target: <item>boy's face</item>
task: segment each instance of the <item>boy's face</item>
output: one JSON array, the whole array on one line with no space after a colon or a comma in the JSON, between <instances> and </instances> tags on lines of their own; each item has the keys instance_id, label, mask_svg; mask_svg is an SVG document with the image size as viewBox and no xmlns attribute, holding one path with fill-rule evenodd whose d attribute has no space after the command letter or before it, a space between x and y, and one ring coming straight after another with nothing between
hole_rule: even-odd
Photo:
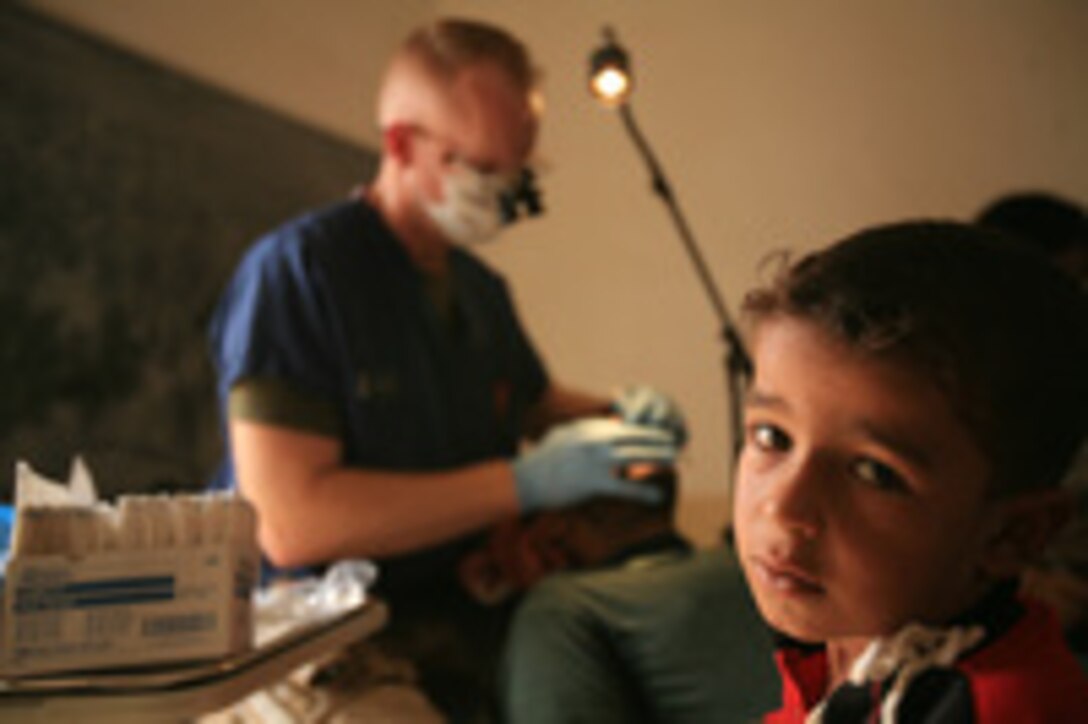
<instances>
[{"instance_id":1,"label":"boy's face","mask_svg":"<svg viewBox=\"0 0 1088 724\"><path fill-rule=\"evenodd\" d=\"M939 388L901 365L861 356L812 323L786 316L764 320L754 340L755 377L745 407L745 444L739 464L734 517L739 557L762 614L775 629L807 642L888 634L910 621L939 623L964 610L986 589L980 566L993 530L993 512L984 490L989 466Z\"/></svg>"}]
</instances>

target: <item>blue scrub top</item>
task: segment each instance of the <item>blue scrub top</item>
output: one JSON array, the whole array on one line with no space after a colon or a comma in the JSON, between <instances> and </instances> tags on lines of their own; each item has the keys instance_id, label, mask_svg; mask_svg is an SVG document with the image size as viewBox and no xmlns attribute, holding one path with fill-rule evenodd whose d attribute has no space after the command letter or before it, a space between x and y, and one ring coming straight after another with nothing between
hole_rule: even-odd
<instances>
[{"instance_id":1,"label":"blue scrub top","mask_svg":"<svg viewBox=\"0 0 1088 724\"><path fill-rule=\"evenodd\" d=\"M549 385L545 368L520 324L504 280L475 257L458 248L451 249L450 274L454 301L450 320L440 315L426 293L425 282L401 243L371 206L354 199L305 215L264 236L246 254L220 300L210 327L211 354L217 371L220 412L225 422L228 391L241 379L279 380L334 410L346 465L393 470L440 470L515 454L526 412ZM231 488L237 484L228 458L217 475L214 487Z\"/></svg>"}]
</instances>

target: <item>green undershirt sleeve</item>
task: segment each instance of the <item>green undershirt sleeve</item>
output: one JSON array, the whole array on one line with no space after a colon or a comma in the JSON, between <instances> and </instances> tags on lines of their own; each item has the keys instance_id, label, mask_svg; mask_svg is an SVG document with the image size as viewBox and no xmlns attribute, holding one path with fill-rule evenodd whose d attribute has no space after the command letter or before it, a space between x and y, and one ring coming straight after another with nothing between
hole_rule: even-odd
<instances>
[{"instance_id":1,"label":"green undershirt sleeve","mask_svg":"<svg viewBox=\"0 0 1088 724\"><path fill-rule=\"evenodd\" d=\"M329 436L338 436L341 431L333 406L327 402L297 389L284 381L265 378L250 378L241 380L231 388L228 400L228 418L278 425Z\"/></svg>"}]
</instances>

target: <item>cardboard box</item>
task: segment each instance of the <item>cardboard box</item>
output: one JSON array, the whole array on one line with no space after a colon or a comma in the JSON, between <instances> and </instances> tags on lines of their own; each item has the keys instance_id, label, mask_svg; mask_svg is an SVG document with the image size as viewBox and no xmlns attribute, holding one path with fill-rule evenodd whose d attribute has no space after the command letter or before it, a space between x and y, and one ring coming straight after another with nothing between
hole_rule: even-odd
<instances>
[{"instance_id":1,"label":"cardboard box","mask_svg":"<svg viewBox=\"0 0 1088 724\"><path fill-rule=\"evenodd\" d=\"M146 665L222 657L248 648L254 639L251 594L259 568L255 546L234 542L181 548L135 551L105 551L78 558L59 554L15 556L8 563L3 590L3 640L0 672L10 677L73 670Z\"/></svg>"}]
</instances>

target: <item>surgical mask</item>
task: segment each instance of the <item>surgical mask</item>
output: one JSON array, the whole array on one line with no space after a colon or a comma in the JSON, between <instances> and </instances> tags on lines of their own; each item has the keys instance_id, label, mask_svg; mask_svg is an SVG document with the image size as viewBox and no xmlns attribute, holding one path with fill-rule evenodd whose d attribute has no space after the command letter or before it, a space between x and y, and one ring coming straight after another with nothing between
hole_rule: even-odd
<instances>
[{"instance_id":1,"label":"surgical mask","mask_svg":"<svg viewBox=\"0 0 1088 724\"><path fill-rule=\"evenodd\" d=\"M422 207L432 221L451 242L467 246L483 243L494 237L505 223L500 199L510 186L509 180L501 174L482 172L463 162L454 162L443 176L443 197L441 201L423 200Z\"/></svg>"}]
</instances>

